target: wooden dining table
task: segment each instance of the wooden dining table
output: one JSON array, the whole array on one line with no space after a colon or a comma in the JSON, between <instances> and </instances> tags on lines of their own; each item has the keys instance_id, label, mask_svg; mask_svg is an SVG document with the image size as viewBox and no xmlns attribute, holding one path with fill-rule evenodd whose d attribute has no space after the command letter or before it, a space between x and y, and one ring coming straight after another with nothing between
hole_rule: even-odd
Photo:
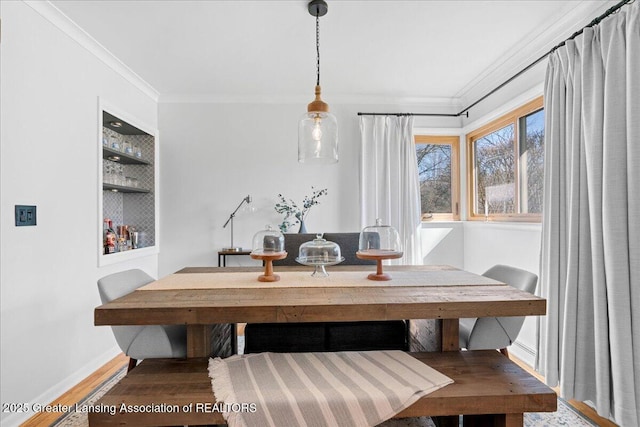
<instances>
[{"instance_id":1,"label":"wooden dining table","mask_svg":"<svg viewBox=\"0 0 640 427\"><path fill-rule=\"evenodd\" d=\"M458 318L545 315L546 300L486 277L448 266L384 266L393 278L385 282L366 280L372 266L334 266L329 269L329 276L325 278L311 277L309 267L276 267L281 278L278 282L266 283L257 281L262 271L261 267L234 267L230 268L198 267L186 268L95 309L95 325L156 325L183 324L187 326L187 357L193 358L211 356L215 338L211 331L212 325L245 323L359 321L411 319L438 319L441 323L441 351L457 351L459 347Z\"/></svg>"},{"instance_id":2,"label":"wooden dining table","mask_svg":"<svg viewBox=\"0 0 640 427\"><path fill-rule=\"evenodd\" d=\"M436 416L440 426L458 426L458 415L464 415L465 425L522 427L524 412L556 411L557 400L553 391L496 351L459 351L459 317L544 315L546 308L546 300L488 278L448 266L384 266L393 279L386 281L371 281L366 277L376 266L332 266L327 277L312 277L309 267L274 267L281 280L269 283L257 281L263 272L261 267L210 268L206 267L185 268L95 309L95 325L127 325L184 324L187 328L187 359L146 359L100 399L99 404L120 409L124 404L155 405L162 403L174 408L188 408L201 402L217 402L207 370L208 356L226 357L234 352L235 337L230 336L236 323L311 322L429 319L437 319L441 336L439 351L409 354L454 380L452 384L421 398L395 417ZM175 412L145 413L115 411L115 415L97 412L88 414L90 426L135 425L139 426L220 424L226 422L220 413L201 412L183 409Z\"/></svg>"}]
</instances>

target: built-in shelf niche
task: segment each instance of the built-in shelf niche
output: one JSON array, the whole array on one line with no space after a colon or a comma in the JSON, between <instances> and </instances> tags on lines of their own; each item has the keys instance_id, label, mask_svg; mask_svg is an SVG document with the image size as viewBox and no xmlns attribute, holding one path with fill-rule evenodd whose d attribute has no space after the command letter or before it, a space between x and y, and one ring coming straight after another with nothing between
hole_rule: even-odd
<instances>
[{"instance_id":1,"label":"built-in shelf niche","mask_svg":"<svg viewBox=\"0 0 640 427\"><path fill-rule=\"evenodd\" d=\"M157 153L156 138L150 131L146 131L133 120L119 115L102 106L101 111L101 122L100 142L102 146L100 160L102 170L100 184L102 191L100 225L101 241L99 265L109 264L151 252L157 252L157 212L156 163ZM116 232L119 226L126 225L134 228L138 235L138 248L110 254L104 254L103 222L105 218L110 219ZM125 142L140 148L138 154L131 152L125 153L122 149ZM111 138L116 136L121 145L117 148L111 147Z\"/></svg>"}]
</instances>

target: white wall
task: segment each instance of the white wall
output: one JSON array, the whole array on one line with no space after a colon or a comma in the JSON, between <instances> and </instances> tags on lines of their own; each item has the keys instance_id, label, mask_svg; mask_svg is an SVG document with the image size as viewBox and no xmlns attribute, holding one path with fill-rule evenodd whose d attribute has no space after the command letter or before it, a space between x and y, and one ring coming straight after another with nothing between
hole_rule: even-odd
<instances>
[{"instance_id":1,"label":"white wall","mask_svg":"<svg viewBox=\"0 0 640 427\"><path fill-rule=\"evenodd\" d=\"M359 231L359 152L360 138L358 110L399 111L400 106L382 106L330 105L339 123L339 161L336 165L314 166L297 163L297 123L305 108L305 104L226 104L204 103L159 103L159 124L162 137L161 156L161 238L164 243L160 255L160 275L169 274L185 266L217 266L217 250L230 245L230 230L221 228L230 214L247 194L252 195L255 212L239 212L234 220L234 244L250 248L253 235L268 224L276 226L282 221L282 216L273 210L279 193L300 203L305 195L311 195L311 187L328 189L328 195L319 199L320 204L312 208L306 222L308 232ZM246 257L229 257L227 265L250 264L254 262ZM423 124L441 125L436 119L423 120Z\"/></svg>"},{"instance_id":2,"label":"white wall","mask_svg":"<svg viewBox=\"0 0 640 427\"><path fill-rule=\"evenodd\" d=\"M448 221L446 222L423 222L421 232L421 242L423 261L424 265L450 265L457 268L464 269L464 247L465 243L464 222L458 221Z\"/></svg>"},{"instance_id":3,"label":"white wall","mask_svg":"<svg viewBox=\"0 0 640 427\"><path fill-rule=\"evenodd\" d=\"M157 128L157 103L25 3L1 1L0 6L2 21L2 43L0 47L1 192L0 197L1 225L1 393L3 402L49 403L107 361L119 351L109 327L93 327L93 309L100 304L96 281L101 276L130 267L140 267L152 275L157 275L157 255L99 269L97 265L98 231L98 97L104 97L121 109ZM14 204L37 204L37 227L14 227ZM2 425L14 425L32 414L2 414Z\"/></svg>"},{"instance_id":4,"label":"white wall","mask_svg":"<svg viewBox=\"0 0 640 427\"><path fill-rule=\"evenodd\" d=\"M505 264L524 269L539 275L539 271L541 236L541 224L477 222L466 222L464 230L465 246L464 257L466 270L480 274L495 264ZM530 365L534 364L536 344L536 326L535 317L528 317L515 344L510 350L516 356Z\"/></svg>"},{"instance_id":5,"label":"white wall","mask_svg":"<svg viewBox=\"0 0 640 427\"><path fill-rule=\"evenodd\" d=\"M539 276L539 265L541 234L541 224L469 221L464 223L464 269L472 272L481 273L496 264L507 264L533 272ZM547 61L543 61L520 77L472 109L469 118L463 120L464 124L462 131L464 135L486 124L543 94L544 73ZM514 355L530 365L534 366L537 335L536 322L534 316L526 319L518 338L510 350ZM462 191L463 199L463 212L467 213L466 182ZM464 161L462 180L466 180L466 160ZM463 138L462 147L467 148Z\"/></svg>"},{"instance_id":6,"label":"white wall","mask_svg":"<svg viewBox=\"0 0 640 427\"><path fill-rule=\"evenodd\" d=\"M460 222L439 222L423 223L421 236L424 260L424 264L431 265L446 264L480 274L496 264L505 264L524 269L539 275L539 270L541 235L541 224L462 221ZM534 366L535 358L537 333L535 316L526 319L518 338L510 350L514 355L530 365Z\"/></svg>"}]
</instances>

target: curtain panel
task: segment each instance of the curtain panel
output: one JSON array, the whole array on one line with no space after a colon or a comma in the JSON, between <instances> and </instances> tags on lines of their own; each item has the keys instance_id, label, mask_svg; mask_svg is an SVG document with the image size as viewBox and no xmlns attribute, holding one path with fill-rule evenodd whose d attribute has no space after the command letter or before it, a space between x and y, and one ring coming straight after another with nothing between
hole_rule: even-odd
<instances>
[{"instance_id":1,"label":"curtain panel","mask_svg":"<svg viewBox=\"0 0 640 427\"><path fill-rule=\"evenodd\" d=\"M392 225L399 233L404 253L403 258L395 262L399 263L419 265L423 263L421 252L420 238L421 218L420 191L416 152L413 137L413 117L403 116L360 116L361 142L360 181L361 228L375 224L375 219L380 218L384 224Z\"/></svg>"},{"instance_id":2,"label":"curtain panel","mask_svg":"<svg viewBox=\"0 0 640 427\"><path fill-rule=\"evenodd\" d=\"M539 318L538 368L552 387L559 384L562 397L594 402L599 415L610 417L623 426L640 426L640 86L640 4L635 2L565 44L550 55L545 82L545 165L540 294L548 300L548 315Z\"/></svg>"}]
</instances>

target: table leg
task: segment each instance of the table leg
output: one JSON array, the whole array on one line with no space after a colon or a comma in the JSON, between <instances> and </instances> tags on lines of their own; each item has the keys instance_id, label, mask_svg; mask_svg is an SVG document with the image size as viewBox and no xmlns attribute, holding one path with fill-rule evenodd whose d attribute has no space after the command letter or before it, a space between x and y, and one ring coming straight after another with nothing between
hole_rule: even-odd
<instances>
[{"instance_id":1,"label":"table leg","mask_svg":"<svg viewBox=\"0 0 640 427\"><path fill-rule=\"evenodd\" d=\"M442 319L441 328L441 351L459 351L459 319Z\"/></svg>"},{"instance_id":2,"label":"table leg","mask_svg":"<svg viewBox=\"0 0 640 427\"><path fill-rule=\"evenodd\" d=\"M222 323L224 324L202 325L193 324L187 325L187 358L191 358L208 357L212 356L217 357L227 357L233 355L237 351L235 330L236 324Z\"/></svg>"},{"instance_id":3,"label":"table leg","mask_svg":"<svg viewBox=\"0 0 640 427\"><path fill-rule=\"evenodd\" d=\"M459 351L459 319L442 319L440 327L441 333L441 352L454 351ZM459 424L459 416L440 416L438 417L433 417L435 424L439 427L457 427ZM487 424L488 426L492 424Z\"/></svg>"},{"instance_id":4,"label":"table leg","mask_svg":"<svg viewBox=\"0 0 640 427\"><path fill-rule=\"evenodd\" d=\"M187 358L209 357L211 353L211 325L203 325L189 324L187 327Z\"/></svg>"}]
</instances>

